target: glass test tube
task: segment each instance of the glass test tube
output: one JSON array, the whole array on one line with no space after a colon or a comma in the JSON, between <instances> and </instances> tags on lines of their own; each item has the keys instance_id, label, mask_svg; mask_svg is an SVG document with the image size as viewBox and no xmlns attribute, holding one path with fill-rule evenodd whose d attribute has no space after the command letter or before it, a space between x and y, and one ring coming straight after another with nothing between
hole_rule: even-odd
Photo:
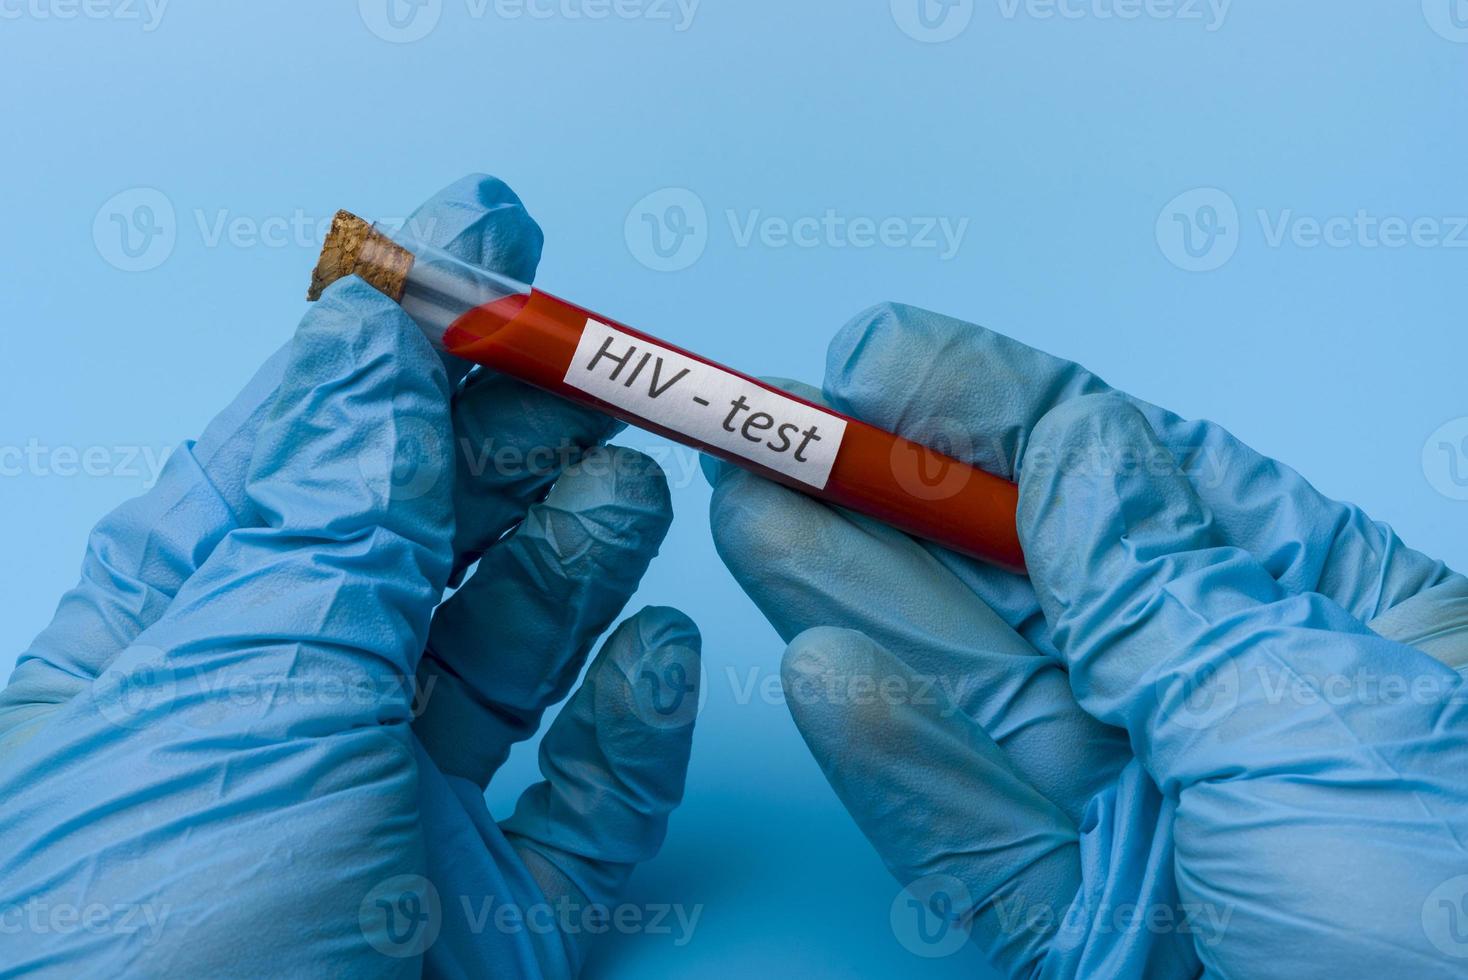
<instances>
[{"instance_id":1,"label":"glass test tube","mask_svg":"<svg viewBox=\"0 0 1468 980\"><path fill-rule=\"evenodd\" d=\"M314 300L331 281L355 273L399 303L438 349L499 371L704 452L825 501L874 517L913 535L1020 573L1024 563L1015 525L1017 487L1010 482L904 438L786 392L527 285L461 261L439 249L405 238L395 239L347 212L337 213L308 295Z\"/></svg>"}]
</instances>

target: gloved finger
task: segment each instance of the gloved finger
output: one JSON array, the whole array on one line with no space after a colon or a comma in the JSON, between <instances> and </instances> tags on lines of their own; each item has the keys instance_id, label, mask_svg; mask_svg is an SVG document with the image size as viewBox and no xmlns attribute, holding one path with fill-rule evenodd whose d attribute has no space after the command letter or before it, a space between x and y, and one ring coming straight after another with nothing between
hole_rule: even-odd
<instances>
[{"instance_id":1,"label":"gloved finger","mask_svg":"<svg viewBox=\"0 0 1468 980\"><path fill-rule=\"evenodd\" d=\"M939 447L1006 478L1014 478L1016 463L1027 451L1035 425L1054 407L1080 396L1114 390L1081 366L1051 356L983 328L909 306L888 303L859 314L836 335L828 354L825 389L834 407ZM1320 592L1365 622L1427 588L1457 577L1440 563L1404 546L1387 527L1372 521L1356 507L1324 498L1296 472L1251 450L1216 424L1188 420L1124 395L1143 414L1161 442L1180 459L1224 540L1250 552L1289 593ZM974 585L1017 628L1032 620L1033 604L1006 574L985 569L971 577Z\"/></svg>"},{"instance_id":2,"label":"gloved finger","mask_svg":"<svg viewBox=\"0 0 1468 980\"><path fill-rule=\"evenodd\" d=\"M605 415L577 406L492 371L483 370L453 397L454 492L456 516L454 586L483 552L524 516L527 507L542 496L562 470L588 448L608 439L620 427ZM409 219L407 229L414 237L443 248L460 259L527 283L533 281L543 247L543 234L518 197L501 181L485 175L470 175L439 192ZM451 387L456 387L471 365L448 355L443 356Z\"/></svg>"},{"instance_id":3,"label":"gloved finger","mask_svg":"<svg viewBox=\"0 0 1468 980\"><path fill-rule=\"evenodd\" d=\"M289 344L270 359L228 407L207 426L197 443L188 443L171 455L156 486L143 496L125 503L101 520L89 538L79 584L63 597L53 620L19 659L9 686L0 695L0 738L10 741L90 684L116 655L162 615L181 586L231 530L264 523L244 488L258 430L291 355ZM443 189L415 212L409 223L414 234L463 258L527 282L533 279L544 236L504 182L474 174Z\"/></svg>"},{"instance_id":4,"label":"gloved finger","mask_svg":"<svg viewBox=\"0 0 1468 980\"><path fill-rule=\"evenodd\" d=\"M1014 771L1005 756L979 725L941 695L913 697L912 673L902 661L859 632L823 627L804 632L791 643L781 664L785 699L808 747L848 811L915 904L929 935L968 934L1004 976L1038 976L1038 967L1080 887L1082 879L1076 825Z\"/></svg>"},{"instance_id":5,"label":"gloved finger","mask_svg":"<svg viewBox=\"0 0 1468 980\"><path fill-rule=\"evenodd\" d=\"M482 371L455 396L452 412L456 463L454 489L456 519L454 584L506 531L525 518L527 508L542 497L563 471L589 451L614 435L622 425L610 417L549 394L497 372Z\"/></svg>"},{"instance_id":6,"label":"gloved finger","mask_svg":"<svg viewBox=\"0 0 1468 980\"><path fill-rule=\"evenodd\" d=\"M1112 781L1132 755L1123 732L1097 722L1074 702L1065 673L1054 659L1040 656L929 551L907 535L854 513L828 505L707 456L704 465L714 489L709 510L715 546L737 581L787 642L811 627L822 625L859 630L905 661L915 681L941 693L979 723L1008 756L1015 771L1074 820L1097 791ZM797 395L819 401L820 393L796 382L769 379Z\"/></svg>"},{"instance_id":7,"label":"gloved finger","mask_svg":"<svg viewBox=\"0 0 1468 980\"><path fill-rule=\"evenodd\" d=\"M682 798L700 692L700 637L694 624L678 610L650 606L621 624L600 650L582 683L546 733L540 748L540 767L545 780L527 789L502 827L553 907L568 906L575 911L612 903L636 864L655 856L666 834L669 815ZM573 962L580 963L583 934L566 937Z\"/></svg>"},{"instance_id":8,"label":"gloved finger","mask_svg":"<svg viewBox=\"0 0 1468 980\"><path fill-rule=\"evenodd\" d=\"M526 508L541 497L563 469L589 448L613 436L621 426L609 417L548 394L496 372L482 370L454 397L455 499L456 520L454 585L481 554L525 515ZM467 263L486 267L523 282L532 282L541 256L544 234L506 184L485 175L471 175L444 189L409 219L408 230L415 236L444 248ZM453 387L469 369L468 363L450 356L443 357Z\"/></svg>"},{"instance_id":9,"label":"gloved finger","mask_svg":"<svg viewBox=\"0 0 1468 980\"><path fill-rule=\"evenodd\" d=\"M525 520L506 542L490 550L468 582L437 610L418 675L418 695L422 709L414 728L421 742L446 774L467 778L484 787L515 744L536 732L545 709L563 699L581 670L592 643L607 628L633 594L668 530L672 516L666 476L656 462L630 448L608 447L590 453L567 469L543 503L532 505Z\"/></svg>"},{"instance_id":10,"label":"gloved finger","mask_svg":"<svg viewBox=\"0 0 1468 980\"><path fill-rule=\"evenodd\" d=\"M454 396L455 500L456 520L454 585L481 554L525 515L526 508L541 497L564 468L587 449L612 437L621 427L614 420L489 370L483 370ZM527 283L532 282L542 252L543 234L514 193L499 179L473 174L444 189L409 219L408 230L419 238L444 248L459 258ZM451 386L456 386L470 367L465 361L444 355Z\"/></svg>"},{"instance_id":11,"label":"gloved finger","mask_svg":"<svg viewBox=\"0 0 1468 980\"><path fill-rule=\"evenodd\" d=\"M404 230L415 240L439 247L467 263L489 269L524 283L533 282L543 249L544 233L527 212L519 198L503 181L485 174L470 174L441 189L407 219ZM443 359L451 389L455 387L471 367L467 362L445 355Z\"/></svg>"},{"instance_id":12,"label":"gloved finger","mask_svg":"<svg viewBox=\"0 0 1468 980\"><path fill-rule=\"evenodd\" d=\"M1440 935L1431 937L1446 869L1466 864L1462 833L1468 811L1459 776L1468 760L1462 678L1431 656L1373 633L1334 601L1317 593L1291 594L1248 552L1228 544L1205 504L1136 406L1115 395L1091 395L1052 409L1035 429L1020 471L1020 529L1033 579L1082 707L1129 731L1139 759L1165 794L1178 801L1174 820L1180 893L1191 903L1230 911L1227 942L1199 950L1210 975L1305 974L1316 968L1320 949L1328 949L1365 975L1450 976L1461 972ZM1319 896L1340 893L1343 881L1370 882L1322 913ZM1288 923L1291 942L1279 943L1281 923Z\"/></svg>"},{"instance_id":13,"label":"gloved finger","mask_svg":"<svg viewBox=\"0 0 1468 980\"><path fill-rule=\"evenodd\" d=\"M1172 793L1205 779L1317 764L1324 745L1336 752L1370 754L1388 724L1401 724L1404 746L1411 726L1432 726L1430 705L1409 699L1394 709L1351 697L1303 703L1277 693L1298 679L1325 686L1332 678L1395 677L1412 684L1435 683L1445 693L1457 687L1458 675L1429 656L1377 636L1333 601L1319 594L1290 595L1249 552L1229 544L1210 511L1137 407L1118 395L1094 395L1068 401L1048 414L1035 429L1021 468L1020 529L1037 591L1081 705L1103 720L1128 729L1133 744L1164 791Z\"/></svg>"}]
</instances>

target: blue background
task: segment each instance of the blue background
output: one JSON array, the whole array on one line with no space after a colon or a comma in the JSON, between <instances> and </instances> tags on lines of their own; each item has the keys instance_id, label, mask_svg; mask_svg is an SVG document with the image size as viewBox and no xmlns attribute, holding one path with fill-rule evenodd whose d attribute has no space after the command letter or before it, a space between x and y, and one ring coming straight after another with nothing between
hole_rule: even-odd
<instances>
[{"instance_id":1,"label":"blue background","mask_svg":"<svg viewBox=\"0 0 1468 980\"><path fill-rule=\"evenodd\" d=\"M1224 20L1104 16L1112 0L1072 0L1079 17L1042 17L1046 5L967 0L950 14L964 30L942 44L905 34L887 1L702 0L687 30L653 16L576 18L577 0L556 0L553 17L475 15L467 0L443 0L437 26L421 40L398 44L369 30L373 2L212 4L174 0L151 31L147 16L62 19L65 0L4 0L0 34L5 180L0 185L5 323L0 333L0 447L44 446L40 464L9 465L0 481L2 670L30 641L74 578L88 527L148 480L125 465L124 446L159 450L191 437L295 327L316 245L311 234L270 244L210 240L208 228L223 219L326 219L339 205L379 217L403 215L439 186L478 169L506 178L548 233L540 285L749 371L819 380L829 335L864 305L892 298L967 317L1087 364L1113 383L1190 416L1209 416L1459 568L1468 566L1467 504L1437 490L1445 478L1423 446L1438 427L1468 414L1463 247L1271 244L1258 216L1449 218L1466 214L1468 31L1452 30L1447 1L1368 3L1235 1ZM776 672L781 645L715 558L706 521L708 490L686 454L670 456L678 520L637 601L680 605L703 627L709 686L686 797L663 854L635 877L632 900L706 906L691 945L647 935L608 938L588 971L593 976L971 976L980 967L971 951L923 965L887 925L896 887L834 799L780 703L739 693ZM823 217L828 208L843 217L968 220L957 255L926 248L741 245L727 216ZM703 253L676 273L649 269L637 202L667 187L688 189L706 209ZM1212 272L1179 269L1168 202L1195 188L1219 188L1240 214L1208 260L1234 254ZM157 189L174 211L175 243L155 269L123 272L110 211L135 208L139 188ZM534 775L533 745L518 751L489 794L500 814ZM72 476L55 447L103 447L114 473Z\"/></svg>"}]
</instances>

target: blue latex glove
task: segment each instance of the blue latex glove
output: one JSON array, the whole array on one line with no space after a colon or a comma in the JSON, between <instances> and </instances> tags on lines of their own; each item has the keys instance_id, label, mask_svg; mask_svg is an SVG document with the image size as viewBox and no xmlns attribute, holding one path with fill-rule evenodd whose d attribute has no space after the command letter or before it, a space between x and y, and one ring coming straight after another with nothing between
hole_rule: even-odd
<instances>
[{"instance_id":1,"label":"blue latex glove","mask_svg":"<svg viewBox=\"0 0 1468 980\"><path fill-rule=\"evenodd\" d=\"M81 580L19 663L0 705L0 975L85 976L571 976L587 939L635 864L656 852L682 790L690 746L691 713L650 713L633 686L674 672L695 679L699 634L680 612L647 608L617 628L541 744L542 782L530 788L505 824L490 819L482 791L509 751L574 684L589 648L632 594L670 524L669 493L660 468L632 450L597 448L614 430L609 420L495 375L474 376L453 397L446 367L402 310L355 278L336 283L304 319L296 335L196 442L172 456L157 489L109 514L91 535ZM448 187L414 217L440 246L521 280L534 275L541 232L504 184L478 176ZM450 575L483 553L477 572L435 612Z\"/></svg>"},{"instance_id":2,"label":"blue latex glove","mask_svg":"<svg viewBox=\"0 0 1468 980\"><path fill-rule=\"evenodd\" d=\"M885 305L856 318L831 345L823 398L834 407L953 452L1020 484L1019 528L1032 579L988 568L726 466L711 465L715 543L738 579L788 642L782 678L794 718L832 786L908 893L894 903L893 929L918 954L940 955L971 936L1001 975L1069 977L1449 977L1468 973L1468 726L1458 672L1468 660L1468 583L1350 506L1325 499L1293 471L1250 450L1213 423L1187 421L1114 391L1085 370L969 324L907 307Z\"/></svg>"}]
</instances>

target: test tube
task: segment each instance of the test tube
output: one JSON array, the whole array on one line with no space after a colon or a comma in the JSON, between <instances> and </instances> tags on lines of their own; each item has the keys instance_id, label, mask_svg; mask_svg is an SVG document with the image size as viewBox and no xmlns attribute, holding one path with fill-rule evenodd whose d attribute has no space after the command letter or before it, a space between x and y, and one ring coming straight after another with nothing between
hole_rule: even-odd
<instances>
[{"instance_id":1,"label":"test tube","mask_svg":"<svg viewBox=\"0 0 1468 980\"><path fill-rule=\"evenodd\" d=\"M314 301L332 281L355 274L399 304L438 350L498 371L706 453L827 502L873 517L912 535L1022 574L1024 561L1016 529L1017 487L1012 483L932 449L800 397L532 287L462 261L444 251L404 236L396 238L346 211L337 212L307 295Z\"/></svg>"}]
</instances>

